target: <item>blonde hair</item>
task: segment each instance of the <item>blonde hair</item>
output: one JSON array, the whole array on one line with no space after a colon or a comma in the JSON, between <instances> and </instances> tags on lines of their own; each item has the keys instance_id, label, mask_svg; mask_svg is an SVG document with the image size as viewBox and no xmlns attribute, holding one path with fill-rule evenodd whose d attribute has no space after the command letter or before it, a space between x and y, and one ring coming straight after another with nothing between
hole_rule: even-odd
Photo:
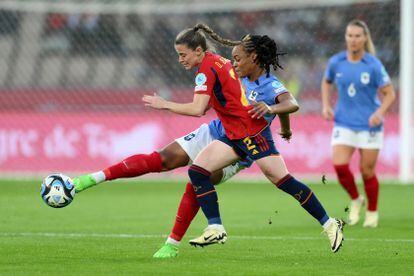
<instances>
[{"instance_id":1,"label":"blonde hair","mask_svg":"<svg viewBox=\"0 0 414 276\"><path fill-rule=\"evenodd\" d=\"M365 44L365 49L374 56L376 53L375 47L373 42L371 36L369 29L367 25L364 21L356 19L355 19L351 21L350 21L347 26L356 26L362 28L365 36L366 36L367 40Z\"/></svg>"}]
</instances>

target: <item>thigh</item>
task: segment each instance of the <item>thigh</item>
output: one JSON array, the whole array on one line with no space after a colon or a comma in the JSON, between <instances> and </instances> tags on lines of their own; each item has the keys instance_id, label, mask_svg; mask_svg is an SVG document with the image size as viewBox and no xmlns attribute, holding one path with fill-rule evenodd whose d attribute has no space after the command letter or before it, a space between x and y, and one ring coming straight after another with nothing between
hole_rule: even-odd
<instances>
[{"instance_id":1,"label":"thigh","mask_svg":"<svg viewBox=\"0 0 414 276\"><path fill-rule=\"evenodd\" d=\"M360 154L360 166L362 169L363 170L367 169L368 170L374 170L379 154L379 150L377 149L361 149L359 150Z\"/></svg>"},{"instance_id":2,"label":"thigh","mask_svg":"<svg viewBox=\"0 0 414 276\"><path fill-rule=\"evenodd\" d=\"M159 152L160 156L161 156L163 171L168 171L177 168L185 166L189 163L189 157L187 153L180 145L180 144L175 141L162 148Z\"/></svg>"},{"instance_id":3,"label":"thigh","mask_svg":"<svg viewBox=\"0 0 414 276\"><path fill-rule=\"evenodd\" d=\"M281 155L272 155L260 159L256 161L256 163L264 174L271 182L275 184L281 179L288 174L289 174L289 172L283 159Z\"/></svg>"},{"instance_id":4,"label":"thigh","mask_svg":"<svg viewBox=\"0 0 414 276\"><path fill-rule=\"evenodd\" d=\"M347 145L335 144L337 145L333 145L333 150L332 154L333 158L333 163L334 165L338 165L349 164L351 160L353 152L355 151L355 148L351 146Z\"/></svg>"},{"instance_id":5,"label":"thigh","mask_svg":"<svg viewBox=\"0 0 414 276\"><path fill-rule=\"evenodd\" d=\"M206 147L198 154L193 163L194 164L203 168L210 172L214 172L227 166L240 159L240 158L236 153L231 146L218 140L215 140Z\"/></svg>"}]
</instances>

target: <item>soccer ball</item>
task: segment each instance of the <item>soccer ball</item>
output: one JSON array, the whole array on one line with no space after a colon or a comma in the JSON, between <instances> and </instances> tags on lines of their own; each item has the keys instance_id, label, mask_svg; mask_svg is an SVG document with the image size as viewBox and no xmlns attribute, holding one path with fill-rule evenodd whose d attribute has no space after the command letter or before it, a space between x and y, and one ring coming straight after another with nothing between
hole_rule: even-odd
<instances>
[{"instance_id":1,"label":"soccer ball","mask_svg":"<svg viewBox=\"0 0 414 276\"><path fill-rule=\"evenodd\" d=\"M69 205L72 201L75 195L75 188L72 179L69 177L60 173L56 173L47 176L43 181L41 187L41 196L44 202L48 205L55 208L61 208Z\"/></svg>"}]
</instances>

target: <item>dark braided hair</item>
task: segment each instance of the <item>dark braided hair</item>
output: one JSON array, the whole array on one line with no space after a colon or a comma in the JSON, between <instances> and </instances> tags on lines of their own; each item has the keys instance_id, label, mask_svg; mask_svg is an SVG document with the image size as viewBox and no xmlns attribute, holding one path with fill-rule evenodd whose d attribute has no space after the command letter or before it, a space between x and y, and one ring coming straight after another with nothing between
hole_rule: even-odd
<instances>
[{"instance_id":1,"label":"dark braided hair","mask_svg":"<svg viewBox=\"0 0 414 276\"><path fill-rule=\"evenodd\" d=\"M266 35L260 36L262 35L252 35L248 34L242 38L242 43L247 53L251 53L255 52L257 54L256 63L262 68L266 70L268 76L270 72L270 66L273 66L274 71L278 69L276 68L284 69L279 63L279 56L287 54L284 52L278 52L277 45L275 41Z\"/></svg>"}]
</instances>

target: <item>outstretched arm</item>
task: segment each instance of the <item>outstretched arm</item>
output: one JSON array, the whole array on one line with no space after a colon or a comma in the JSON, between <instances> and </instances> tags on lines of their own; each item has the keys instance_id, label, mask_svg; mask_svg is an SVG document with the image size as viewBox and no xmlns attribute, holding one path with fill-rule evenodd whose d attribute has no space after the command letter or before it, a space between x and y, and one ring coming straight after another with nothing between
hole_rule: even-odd
<instances>
[{"instance_id":1,"label":"outstretched arm","mask_svg":"<svg viewBox=\"0 0 414 276\"><path fill-rule=\"evenodd\" d=\"M145 95L142 99L145 103L145 105L155 109L162 109L170 111L179 114L189 116L194 116L199 117L203 116L208 108L208 104L209 102L210 96L205 94L194 94L193 102L189 103L178 103L166 100L159 96L155 94L153 95Z\"/></svg>"}]
</instances>

